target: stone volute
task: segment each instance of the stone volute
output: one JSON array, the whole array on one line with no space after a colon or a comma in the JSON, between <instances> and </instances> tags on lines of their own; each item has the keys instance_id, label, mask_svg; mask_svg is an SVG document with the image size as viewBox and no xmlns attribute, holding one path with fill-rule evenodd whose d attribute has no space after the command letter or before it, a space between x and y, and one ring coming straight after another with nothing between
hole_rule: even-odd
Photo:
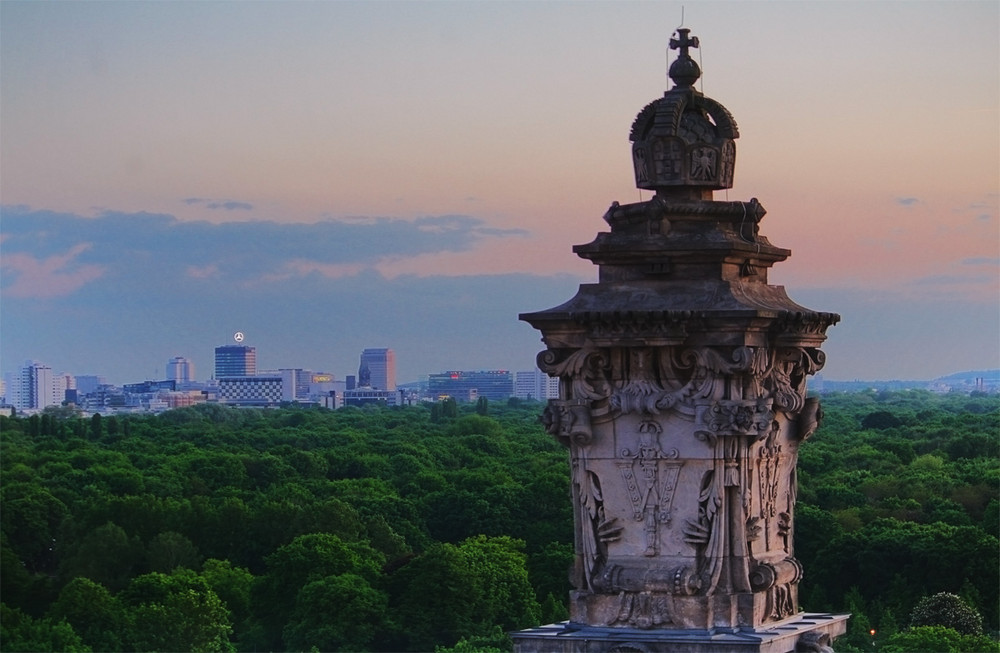
<instances>
[{"instance_id":1,"label":"stone volute","mask_svg":"<svg viewBox=\"0 0 1000 653\"><path fill-rule=\"evenodd\" d=\"M624 205L614 202L603 216L610 230L573 250L599 267L598 283L581 285L575 297L560 306L519 316L540 331L546 348L537 358L540 369L560 379L560 397L550 401L542 417L548 431L569 448L575 527L570 623L588 627L706 633L760 628L786 621L799 613L797 586L804 570L794 556L796 466L798 445L816 429L820 414L817 400L806 396L806 379L825 362L820 346L838 315L809 310L791 301L782 287L768 284L768 269L791 252L772 245L758 230L766 211L758 201L714 201L712 192L733 186L737 124L726 108L693 88L701 70L688 53L699 41L682 28L669 45L680 52L668 71L675 86L640 111L630 131L636 186L653 192L650 200ZM843 618L825 632L827 639L843 631Z\"/></svg>"}]
</instances>

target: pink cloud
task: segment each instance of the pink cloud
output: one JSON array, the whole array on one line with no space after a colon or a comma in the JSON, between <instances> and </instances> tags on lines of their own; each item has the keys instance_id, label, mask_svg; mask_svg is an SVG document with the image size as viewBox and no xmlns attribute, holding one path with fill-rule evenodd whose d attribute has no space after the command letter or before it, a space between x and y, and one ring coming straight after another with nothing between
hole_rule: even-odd
<instances>
[{"instance_id":1,"label":"pink cloud","mask_svg":"<svg viewBox=\"0 0 1000 653\"><path fill-rule=\"evenodd\" d=\"M218 267L213 264L203 266L188 266L186 269L186 274L190 277L198 279L205 279L218 276L219 272Z\"/></svg>"},{"instance_id":2,"label":"pink cloud","mask_svg":"<svg viewBox=\"0 0 1000 653\"><path fill-rule=\"evenodd\" d=\"M333 279L354 276L358 274L369 266L363 263L323 263L302 259L295 259L286 263L284 269L279 272L263 276L260 280L265 282L282 281L293 278L304 277L310 274L317 273L327 278Z\"/></svg>"},{"instance_id":3,"label":"pink cloud","mask_svg":"<svg viewBox=\"0 0 1000 653\"><path fill-rule=\"evenodd\" d=\"M80 254L90 248L90 244L80 243L63 254L40 259L24 253L4 254L0 267L5 275L9 275L14 278L13 282L4 289L4 294L12 298L50 298L68 295L90 282L104 275L105 268L96 264L74 265L73 261Z\"/></svg>"}]
</instances>

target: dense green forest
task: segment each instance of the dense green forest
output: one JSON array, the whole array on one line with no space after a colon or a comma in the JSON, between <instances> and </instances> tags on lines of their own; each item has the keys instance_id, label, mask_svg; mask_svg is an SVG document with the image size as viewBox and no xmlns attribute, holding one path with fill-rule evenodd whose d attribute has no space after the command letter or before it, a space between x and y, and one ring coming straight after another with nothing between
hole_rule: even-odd
<instances>
[{"instance_id":1,"label":"dense green forest","mask_svg":"<svg viewBox=\"0 0 1000 653\"><path fill-rule=\"evenodd\" d=\"M276 410L237 409L211 403L149 416L79 418L65 407L27 418L0 418L2 476L0 649L4 650L153 651L268 650L477 651L508 648L507 631L565 619L573 533L567 454L539 425L540 403L348 408L336 411L292 406ZM823 426L801 449L795 544L807 573L799 588L803 610L853 612L848 635L838 641L838 651L997 650L988 636L1000 627L998 519L1000 398L909 392L828 395Z\"/></svg>"}]
</instances>

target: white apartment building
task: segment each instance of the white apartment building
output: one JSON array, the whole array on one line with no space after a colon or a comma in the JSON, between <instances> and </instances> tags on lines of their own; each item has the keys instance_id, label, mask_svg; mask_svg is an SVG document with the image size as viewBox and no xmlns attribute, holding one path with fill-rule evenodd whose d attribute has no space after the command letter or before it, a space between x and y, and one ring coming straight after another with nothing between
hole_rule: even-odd
<instances>
[{"instance_id":1,"label":"white apartment building","mask_svg":"<svg viewBox=\"0 0 1000 653\"><path fill-rule=\"evenodd\" d=\"M521 399L529 399L542 401L559 397L559 378L551 377L538 369L534 370L516 372L514 384L514 397Z\"/></svg>"},{"instance_id":2,"label":"white apartment building","mask_svg":"<svg viewBox=\"0 0 1000 653\"><path fill-rule=\"evenodd\" d=\"M29 360L16 374L8 376L7 385L7 402L19 410L38 411L50 406L59 405L63 402L67 385L67 375L54 375L50 366L36 361Z\"/></svg>"}]
</instances>

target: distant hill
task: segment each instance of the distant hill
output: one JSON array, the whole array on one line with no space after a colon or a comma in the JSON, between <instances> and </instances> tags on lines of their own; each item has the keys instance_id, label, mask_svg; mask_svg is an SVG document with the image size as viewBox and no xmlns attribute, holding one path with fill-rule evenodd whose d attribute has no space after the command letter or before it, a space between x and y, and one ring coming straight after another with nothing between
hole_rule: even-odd
<instances>
[{"instance_id":1,"label":"distant hill","mask_svg":"<svg viewBox=\"0 0 1000 653\"><path fill-rule=\"evenodd\" d=\"M836 381L825 379L820 375L809 381L809 388L818 393L841 392L862 392L874 389L879 391L886 390L894 391L912 389L924 389L936 392L962 392L983 391L991 393L1000 392L1000 369L990 369L959 372L929 380L866 380ZM978 379L982 379L982 385L978 385Z\"/></svg>"},{"instance_id":2,"label":"distant hill","mask_svg":"<svg viewBox=\"0 0 1000 653\"><path fill-rule=\"evenodd\" d=\"M991 381L995 382L1000 381L1000 369L993 369L989 370L983 370L959 372L946 376L940 377L934 380L943 381L967 381L974 383L976 379L981 378L987 381Z\"/></svg>"}]
</instances>

